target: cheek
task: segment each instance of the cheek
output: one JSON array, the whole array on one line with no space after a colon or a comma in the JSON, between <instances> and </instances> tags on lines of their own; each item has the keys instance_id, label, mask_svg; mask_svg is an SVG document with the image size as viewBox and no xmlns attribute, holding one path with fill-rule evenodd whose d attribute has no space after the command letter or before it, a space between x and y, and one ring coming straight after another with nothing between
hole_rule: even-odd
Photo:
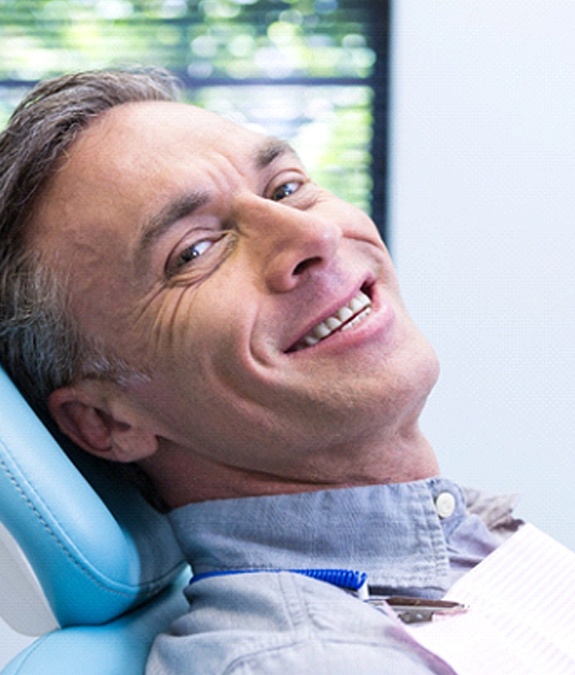
<instances>
[{"instance_id":1,"label":"cheek","mask_svg":"<svg viewBox=\"0 0 575 675\"><path fill-rule=\"evenodd\" d=\"M195 321L193 314L187 322L170 314L172 331L155 341L154 349L157 355L150 372L151 380L141 385L137 394L150 418L155 420L160 435L184 445L191 445L217 454L228 451L236 436L242 438L254 433L254 428L261 427L265 420L255 423L262 415L254 390L259 389L255 386L254 369L238 357L239 350L237 332L229 329L235 325L227 321L220 322L212 315L211 320Z\"/></svg>"},{"instance_id":2,"label":"cheek","mask_svg":"<svg viewBox=\"0 0 575 675\"><path fill-rule=\"evenodd\" d=\"M358 239L366 241L379 247L383 246L382 240L376 225L366 213L357 207L336 197L329 206L330 213L325 212L324 216L330 217L341 226L344 236L354 239Z\"/></svg>"},{"instance_id":3,"label":"cheek","mask_svg":"<svg viewBox=\"0 0 575 675\"><path fill-rule=\"evenodd\" d=\"M141 349L147 353L147 363L151 371L168 373L178 383L183 377L205 383L216 377L224 378L229 374L238 370L249 342L249 323L241 309L239 298L218 291L216 285L207 282L194 289L186 287L168 289L160 296L150 299L134 319L134 332Z\"/></svg>"}]
</instances>

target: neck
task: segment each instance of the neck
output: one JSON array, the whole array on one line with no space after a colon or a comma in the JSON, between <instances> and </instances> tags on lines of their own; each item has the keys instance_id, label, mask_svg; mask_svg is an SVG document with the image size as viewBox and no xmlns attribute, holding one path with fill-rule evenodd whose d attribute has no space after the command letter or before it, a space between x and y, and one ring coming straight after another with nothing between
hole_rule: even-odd
<instances>
[{"instance_id":1,"label":"neck","mask_svg":"<svg viewBox=\"0 0 575 675\"><path fill-rule=\"evenodd\" d=\"M347 443L303 467L282 470L272 474L216 463L189 448L184 448L162 443L159 452L142 462L141 467L148 475L158 493L171 509L190 503L220 499L306 492L346 487L408 482L427 478L438 475L439 469L435 455L429 443L416 425L405 432L396 434L387 442L352 444Z\"/></svg>"}]
</instances>

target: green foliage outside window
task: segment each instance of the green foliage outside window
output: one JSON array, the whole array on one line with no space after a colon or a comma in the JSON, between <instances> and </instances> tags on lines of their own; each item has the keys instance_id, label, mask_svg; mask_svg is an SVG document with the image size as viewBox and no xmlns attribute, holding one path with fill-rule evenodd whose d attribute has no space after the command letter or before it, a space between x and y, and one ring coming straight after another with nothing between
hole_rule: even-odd
<instances>
[{"instance_id":1,"label":"green foliage outside window","mask_svg":"<svg viewBox=\"0 0 575 675\"><path fill-rule=\"evenodd\" d=\"M370 205L370 150L373 93L369 81L376 59L369 26L375 0L0 0L0 126L28 86L39 79L77 70L114 66L159 65L169 68L184 81L186 99L289 140L297 148L317 181L367 210Z\"/></svg>"}]
</instances>

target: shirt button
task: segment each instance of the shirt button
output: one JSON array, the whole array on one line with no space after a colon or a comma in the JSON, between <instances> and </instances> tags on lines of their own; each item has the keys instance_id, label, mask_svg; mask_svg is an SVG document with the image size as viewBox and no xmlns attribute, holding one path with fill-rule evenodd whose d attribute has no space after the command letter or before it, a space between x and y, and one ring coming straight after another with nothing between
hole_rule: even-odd
<instances>
[{"instance_id":1,"label":"shirt button","mask_svg":"<svg viewBox=\"0 0 575 675\"><path fill-rule=\"evenodd\" d=\"M438 516L443 519L450 517L454 513L456 505L456 501L454 496L448 492L441 492L437 497L435 501L435 506Z\"/></svg>"}]
</instances>

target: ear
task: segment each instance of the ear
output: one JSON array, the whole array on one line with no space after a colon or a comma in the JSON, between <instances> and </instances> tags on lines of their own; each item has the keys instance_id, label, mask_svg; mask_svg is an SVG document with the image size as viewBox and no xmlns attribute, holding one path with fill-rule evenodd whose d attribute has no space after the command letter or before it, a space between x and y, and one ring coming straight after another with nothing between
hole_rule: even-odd
<instances>
[{"instance_id":1,"label":"ear","mask_svg":"<svg viewBox=\"0 0 575 675\"><path fill-rule=\"evenodd\" d=\"M77 384L63 387L53 391L48 400L48 409L61 431L79 446L88 452L105 459L121 462L134 462L153 455L158 448L158 440L155 434L146 427L117 387L111 383L94 380L86 380Z\"/></svg>"}]
</instances>

